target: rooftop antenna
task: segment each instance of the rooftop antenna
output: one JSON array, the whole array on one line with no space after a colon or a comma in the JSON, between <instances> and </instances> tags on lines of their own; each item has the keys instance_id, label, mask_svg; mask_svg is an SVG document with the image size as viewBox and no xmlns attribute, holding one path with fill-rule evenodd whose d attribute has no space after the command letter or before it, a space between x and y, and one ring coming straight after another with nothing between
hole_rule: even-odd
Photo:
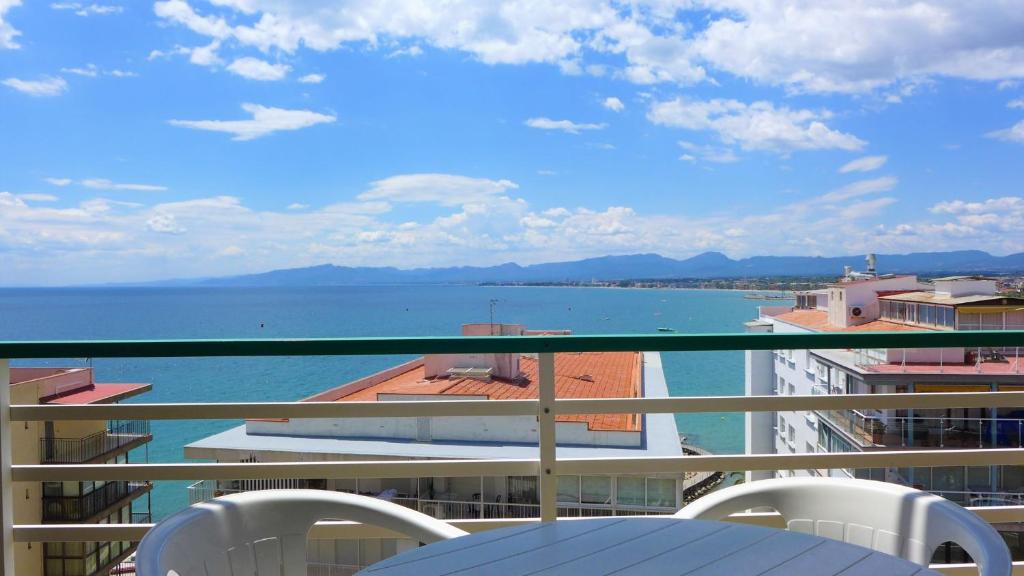
<instances>
[{"instance_id":1,"label":"rooftop antenna","mask_svg":"<svg viewBox=\"0 0 1024 576\"><path fill-rule=\"evenodd\" d=\"M496 299L489 299L490 323L490 335L494 336L494 317L496 305L499 301Z\"/></svg>"},{"instance_id":2,"label":"rooftop antenna","mask_svg":"<svg viewBox=\"0 0 1024 576\"><path fill-rule=\"evenodd\" d=\"M873 253L868 253L865 259L867 264L867 273L874 275L876 271L876 255Z\"/></svg>"}]
</instances>

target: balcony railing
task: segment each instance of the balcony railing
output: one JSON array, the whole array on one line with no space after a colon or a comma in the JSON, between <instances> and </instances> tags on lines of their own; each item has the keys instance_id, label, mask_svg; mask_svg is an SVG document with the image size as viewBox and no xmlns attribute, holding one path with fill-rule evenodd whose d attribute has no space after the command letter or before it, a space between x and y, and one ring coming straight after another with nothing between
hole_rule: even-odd
<instances>
[{"instance_id":1,"label":"balcony railing","mask_svg":"<svg viewBox=\"0 0 1024 576\"><path fill-rule=\"evenodd\" d=\"M149 420L129 420L120 422L114 421L110 422L107 429L84 437L74 438L45 437L40 439L40 461L45 464L75 464L91 462L134 443L139 443L150 438Z\"/></svg>"},{"instance_id":2,"label":"balcony railing","mask_svg":"<svg viewBox=\"0 0 1024 576\"><path fill-rule=\"evenodd\" d=\"M863 447L974 448L1021 448L1024 444L1024 419L1016 418L902 417L863 413L856 410L815 411Z\"/></svg>"},{"instance_id":3,"label":"balcony railing","mask_svg":"<svg viewBox=\"0 0 1024 576\"><path fill-rule=\"evenodd\" d=\"M7 430L12 421L135 419L349 418L487 416L536 416L539 436L537 458L480 460L354 461L263 463L174 463L98 465L11 465L11 434L0 434L0 509L3 526L0 553L4 573L13 573L13 542L138 541L150 526L131 524L63 525L14 525L10 516L16 482L115 480L143 480L323 478L379 478L497 476L538 476L539 520L553 520L558 516L557 475L685 474L695 472L946 466L1024 466L1024 448L992 449L909 450L798 454L691 455L664 457L555 458L555 415L574 414L818 411L1024 407L1024 392L947 393L793 396L555 399L554 374L555 352L644 350L674 351L973 347L1024 346L1024 331L979 331L975 332L764 334L429 338L371 338L320 340L278 340L0 343L0 358L235 356L264 356L520 352L539 354L539 398L527 400L471 400L439 401L70 405L10 405L8 362L0 360L0 430ZM320 522L309 534L314 539L395 537L393 533L375 527L344 522ZM988 522L1024 522L1024 506L1000 506L973 509ZM466 530L479 530L538 519L479 519L451 521ZM778 525L777 515L743 515L736 519ZM947 574L966 573L962 567L945 567Z\"/></svg>"},{"instance_id":4,"label":"balcony railing","mask_svg":"<svg viewBox=\"0 0 1024 576\"><path fill-rule=\"evenodd\" d=\"M97 516L118 504L135 498L151 490L151 484L147 482L131 481L108 482L100 488L81 496L44 496L42 502L43 509L42 518L44 522L79 522L86 521Z\"/></svg>"}]
</instances>

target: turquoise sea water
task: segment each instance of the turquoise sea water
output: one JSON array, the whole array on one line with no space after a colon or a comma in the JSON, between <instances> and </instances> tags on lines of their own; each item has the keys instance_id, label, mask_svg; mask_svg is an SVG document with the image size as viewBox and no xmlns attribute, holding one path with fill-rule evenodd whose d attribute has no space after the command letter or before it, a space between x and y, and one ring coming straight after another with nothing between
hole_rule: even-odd
<instances>
[{"instance_id":1,"label":"turquoise sea water","mask_svg":"<svg viewBox=\"0 0 1024 576\"><path fill-rule=\"evenodd\" d=\"M489 321L489 301L496 298L495 321L524 324L531 328L571 329L578 334L654 333L663 325L685 333L742 332L744 322L754 317L760 301L744 299L741 292L684 290L446 286L410 287L367 287L259 288L150 288L0 289L0 340L218 338L257 338L457 335L463 323ZM100 382L152 382L153 390L131 401L168 402L282 401L295 400L393 365L405 357L329 357L117 359L70 359L63 361L20 361L16 365L93 365ZM664 367L671 395L738 395L743 393L743 352L663 353ZM743 451L743 419L741 414L677 415L680 430L692 442L719 454ZM239 423L219 421L153 421L154 441L147 446L149 462L181 462L183 445ZM156 519L187 505L186 482L158 482L153 492L153 511Z\"/></svg>"}]
</instances>

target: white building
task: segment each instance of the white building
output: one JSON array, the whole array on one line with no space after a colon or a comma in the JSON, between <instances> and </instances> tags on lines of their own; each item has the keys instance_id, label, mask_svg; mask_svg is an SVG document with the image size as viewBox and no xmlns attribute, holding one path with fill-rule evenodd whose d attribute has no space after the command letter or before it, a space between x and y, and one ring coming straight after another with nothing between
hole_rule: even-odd
<instances>
[{"instance_id":1,"label":"white building","mask_svg":"<svg viewBox=\"0 0 1024 576\"><path fill-rule=\"evenodd\" d=\"M266 462L360 460L537 458L538 452L538 423L535 416L452 417L255 420L187 445L184 456L226 462ZM312 396L304 401L354 401L530 399L538 397L538 362L536 356L515 354L442 354L423 357ZM284 482L283 486L312 487L379 496L445 519L539 516L538 477L511 477L360 479L305 478ZM678 456L683 453L672 414L557 415L556 419L557 458L584 458ZM685 491L699 479L680 474L643 476L558 476L559 516L573 516L672 513L682 506ZM668 393L658 353L611 352L607 353L560 353L555 356L556 398L666 397ZM317 541L309 559L324 563L366 565L412 545L411 541ZM271 486L263 482L205 482L191 486L193 503L227 492ZM463 335L493 335L564 334L569 332L532 332L519 325L464 325Z\"/></svg>"},{"instance_id":2,"label":"white building","mask_svg":"<svg viewBox=\"0 0 1024 576\"><path fill-rule=\"evenodd\" d=\"M846 276L826 289L798 294L796 307L762 306L757 320L747 323L748 331L784 333L862 331L1024 329L1024 299L998 295L994 279L969 276L939 278L926 285L913 276L883 276L847 271ZM751 395L800 395L1024 390L1024 374L1018 349L938 349L793 350L748 351L746 358L746 394ZM753 413L747 415L746 448L747 453L798 453L864 451L899 448L1020 447L1024 441L1024 409L949 409L935 410L860 410ZM966 505L1024 501L1024 466L992 466L986 467L900 468L861 470L811 470L779 471L780 475L822 475L863 477L895 482L929 490ZM772 473L751 472L749 479L764 478Z\"/></svg>"}]
</instances>

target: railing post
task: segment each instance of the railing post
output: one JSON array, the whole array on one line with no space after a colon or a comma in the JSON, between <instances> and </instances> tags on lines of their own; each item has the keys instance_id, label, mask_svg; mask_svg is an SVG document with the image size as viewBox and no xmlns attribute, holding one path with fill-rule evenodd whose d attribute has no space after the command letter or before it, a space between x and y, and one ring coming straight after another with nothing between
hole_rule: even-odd
<instances>
[{"instance_id":1,"label":"railing post","mask_svg":"<svg viewBox=\"0 0 1024 576\"><path fill-rule=\"evenodd\" d=\"M11 396L9 360L0 360L0 576L14 576L13 505L13 493L11 467L13 454L12 449L12 432L10 416Z\"/></svg>"},{"instance_id":2,"label":"railing post","mask_svg":"<svg viewBox=\"0 0 1024 576\"><path fill-rule=\"evenodd\" d=\"M555 418L554 410L555 394L555 354L550 352L539 353L539 403L538 407L540 470L540 515L542 521L556 520L557 515L557 480L556 457Z\"/></svg>"}]
</instances>

